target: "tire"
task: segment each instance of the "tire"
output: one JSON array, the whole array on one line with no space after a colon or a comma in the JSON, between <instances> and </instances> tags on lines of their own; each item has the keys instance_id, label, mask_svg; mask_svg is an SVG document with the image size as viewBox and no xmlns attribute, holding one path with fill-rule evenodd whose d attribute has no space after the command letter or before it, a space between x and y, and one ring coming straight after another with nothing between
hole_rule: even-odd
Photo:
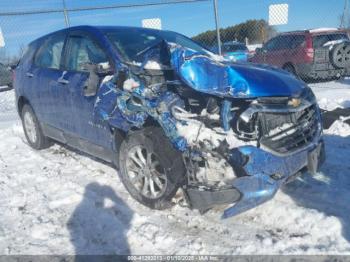
<instances>
[{"instance_id":1,"label":"tire","mask_svg":"<svg viewBox=\"0 0 350 262\"><path fill-rule=\"evenodd\" d=\"M185 176L185 167L183 161L181 152L174 149L168 138L164 134L161 128L152 126L139 130L128 135L121 145L119 156L119 173L124 185L133 198L142 204L152 209L156 209L160 210L168 208L172 206L172 199L181 185L183 185Z\"/></svg>"},{"instance_id":2,"label":"tire","mask_svg":"<svg viewBox=\"0 0 350 262\"><path fill-rule=\"evenodd\" d=\"M345 42L333 46L331 50L330 51L330 59L334 67L337 68L341 69L342 68L346 68L350 67L350 44L349 42Z\"/></svg>"},{"instance_id":3,"label":"tire","mask_svg":"<svg viewBox=\"0 0 350 262\"><path fill-rule=\"evenodd\" d=\"M22 109L21 116L22 124L27 141L29 145L33 148L37 150L43 149L49 147L51 144L49 139L43 135L43 133L41 129L40 124L33 110L30 105L26 104L25 104Z\"/></svg>"}]
</instances>

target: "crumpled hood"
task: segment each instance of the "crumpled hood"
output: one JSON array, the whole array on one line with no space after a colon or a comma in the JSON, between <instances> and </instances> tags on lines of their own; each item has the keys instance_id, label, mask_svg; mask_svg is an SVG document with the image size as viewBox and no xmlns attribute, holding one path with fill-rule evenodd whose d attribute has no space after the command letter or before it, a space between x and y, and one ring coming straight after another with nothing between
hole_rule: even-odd
<instances>
[{"instance_id":1,"label":"crumpled hood","mask_svg":"<svg viewBox=\"0 0 350 262\"><path fill-rule=\"evenodd\" d=\"M219 57L200 54L188 49L180 48L176 48L171 51L171 62L172 66L182 80L190 87L200 92L206 93L222 97L249 98L277 96L299 97L306 85L304 83L285 71L275 68L263 65L258 65L247 63L234 63L224 60Z\"/></svg>"}]
</instances>

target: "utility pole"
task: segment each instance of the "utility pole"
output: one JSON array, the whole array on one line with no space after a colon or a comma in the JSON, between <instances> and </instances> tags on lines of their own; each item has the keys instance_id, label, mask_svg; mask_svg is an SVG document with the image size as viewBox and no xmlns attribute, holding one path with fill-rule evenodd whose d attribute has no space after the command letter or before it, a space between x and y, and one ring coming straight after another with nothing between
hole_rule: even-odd
<instances>
[{"instance_id":1,"label":"utility pole","mask_svg":"<svg viewBox=\"0 0 350 262\"><path fill-rule=\"evenodd\" d=\"M349 15L349 0L344 0L344 8L343 13L341 17L341 21L340 28L344 29L348 29L349 27L350 20Z\"/></svg>"},{"instance_id":2,"label":"utility pole","mask_svg":"<svg viewBox=\"0 0 350 262\"><path fill-rule=\"evenodd\" d=\"M221 50L221 46L220 31L219 24L218 15L217 0L213 0L214 8L215 21L216 27L217 40L218 50L219 55L223 54L222 53Z\"/></svg>"},{"instance_id":3,"label":"utility pole","mask_svg":"<svg viewBox=\"0 0 350 262\"><path fill-rule=\"evenodd\" d=\"M63 8L63 10L65 22L66 27L70 27L70 23L68 14L68 10L66 8L65 0L62 0Z\"/></svg>"}]
</instances>

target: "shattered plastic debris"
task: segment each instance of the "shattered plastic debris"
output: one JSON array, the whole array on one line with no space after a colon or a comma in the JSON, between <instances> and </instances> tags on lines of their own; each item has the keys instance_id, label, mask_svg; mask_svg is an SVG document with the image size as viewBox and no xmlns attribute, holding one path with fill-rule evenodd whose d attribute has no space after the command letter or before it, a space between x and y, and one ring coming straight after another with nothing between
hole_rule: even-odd
<instances>
[{"instance_id":1,"label":"shattered plastic debris","mask_svg":"<svg viewBox=\"0 0 350 262\"><path fill-rule=\"evenodd\" d=\"M135 79L131 78L129 79L127 79L123 84L123 89L126 91L131 91L136 88L140 86L139 81L138 83Z\"/></svg>"}]
</instances>

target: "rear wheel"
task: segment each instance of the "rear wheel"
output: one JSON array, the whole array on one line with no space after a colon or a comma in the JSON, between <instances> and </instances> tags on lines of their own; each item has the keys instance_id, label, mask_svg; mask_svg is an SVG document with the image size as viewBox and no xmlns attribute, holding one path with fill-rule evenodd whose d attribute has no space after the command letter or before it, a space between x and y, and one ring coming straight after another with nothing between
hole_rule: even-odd
<instances>
[{"instance_id":1,"label":"rear wheel","mask_svg":"<svg viewBox=\"0 0 350 262\"><path fill-rule=\"evenodd\" d=\"M29 145L33 148L38 150L46 148L50 146L51 144L48 138L43 135L39 122L33 110L30 105L26 104L25 104L22 109L21 115L22 123L25 135Z\"/></svg>"},{"instance_id":2,"label":"rear wheel","mask_svg":"<svg viewBox=\"0 0 350 262\"><path fill-rule=\"evenodd\" d=\"M123 142L120 149L120 173L122 181L128 191L136 200L152 209L164 209L171 206L171 201L177 191L184 181L185 168L182 159L182 155L179 151L175 150L161 129L157 127L146 127L148 128L131 133Z\"/></svg>"}]
</instances>

